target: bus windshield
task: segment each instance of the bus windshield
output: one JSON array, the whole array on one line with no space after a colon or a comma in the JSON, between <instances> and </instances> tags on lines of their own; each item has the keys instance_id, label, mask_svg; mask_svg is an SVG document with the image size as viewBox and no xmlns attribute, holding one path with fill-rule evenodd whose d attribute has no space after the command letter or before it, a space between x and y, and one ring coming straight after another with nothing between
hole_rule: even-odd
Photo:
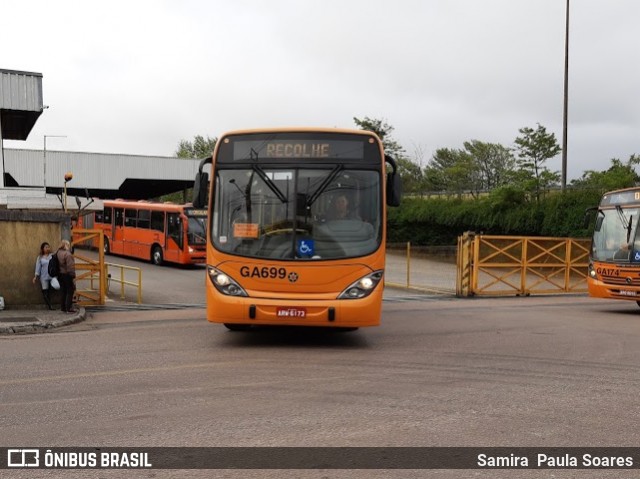
<instances>
[{"instance_id":1,"label":"bus windshield","mask_svg":"<svg viewBox=\"0 0 640 479\"><path fill-rule=\"evenodd\" d=\"M189 216L187 225L187 229L188 245L199 245L206 244L206 217Z\"/></svg>"},{"instance_id":2,"label":"bus windshield","mask_svg":"<svg viewBox=\"0 0 640 479\"><path fill-rule=\"evenodd\" d=\"M334 165L298 167L244 166L221 169L216 171L214 191L215 197L211 228L213 244L219 250L226 253L265 259L311 260L318 259L333 259L362 256L375 252L382 242L380 183L380 170L352 169Z\"/></svg>"},{"instance_id":3,"label":"bus windshield","mask_svg":"<svg viewBox=\"0 0 640 479\"><path fill-rule=\"evenodd\" d=\"M593 237L592 258L597 261L640 262L640 237L638 237L638 221L639 207L633 207L622 208L618 206L614 209L605 209L599 210Z\"/></svg>"}]
</instances>

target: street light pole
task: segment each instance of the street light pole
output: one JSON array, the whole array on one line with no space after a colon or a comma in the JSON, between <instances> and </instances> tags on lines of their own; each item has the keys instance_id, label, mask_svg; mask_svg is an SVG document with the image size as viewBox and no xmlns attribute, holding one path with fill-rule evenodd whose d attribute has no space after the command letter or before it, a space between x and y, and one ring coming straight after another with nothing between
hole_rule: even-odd
<instances>
[{"instance_id":1,"label":"street light pole","mask_svg":"<svg viewBox=\"0 0 640 479\"><path fill-rule=\"evenodd\" d=\"M67 138L67 136L63 135L44 135L44 139L43 160L43 185L46 195L46 152L47 138Z\"/></svg>"},{"instance_id":2,"label":"street light pole","mask_svg":"<svg viewBox=\"0 0 640 479\"><path fill-rule=\"evenodd\" d=\"M566 190L567 178L567 141L568 119L568 81L569 49L569 8L570 0L566 0L566 15L565 38L565 52L564 75L564 93L563 116L562 162L562 190Z\"/></svg>"}]
</instances>

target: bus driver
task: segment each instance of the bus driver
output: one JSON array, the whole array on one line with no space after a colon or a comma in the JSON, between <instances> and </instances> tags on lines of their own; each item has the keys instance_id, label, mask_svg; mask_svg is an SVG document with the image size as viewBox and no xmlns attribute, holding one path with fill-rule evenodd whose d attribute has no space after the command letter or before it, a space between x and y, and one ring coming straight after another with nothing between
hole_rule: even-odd
<instances>
[{"instance_id":1,"label":"bus driver","mask_svg":"<svg viewBox=\"0 0 640 479\"><path fill-rule=\"evenodd\" d=\"M349 208L350 204L347 195L343 193L339 193L338 195L334 197L331 204L332 208L328 211L326 220L331 220L360 219L358 215Z\"/></svg>"}]
</instances>

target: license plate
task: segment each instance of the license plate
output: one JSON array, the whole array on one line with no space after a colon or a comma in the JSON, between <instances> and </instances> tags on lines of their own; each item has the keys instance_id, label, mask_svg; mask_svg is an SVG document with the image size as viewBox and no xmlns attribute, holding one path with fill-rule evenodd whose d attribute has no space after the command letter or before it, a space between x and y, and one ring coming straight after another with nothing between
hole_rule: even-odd
<instances>
[{"instance_id":1,"label":"license plate","mask_svg":"<svg viewBox=\"0 0 640 479\"><path fill-rule=\"evenodd\" d=\"M306 318L306 308L296 307L276 307L276 316L280 318Z\"/></svg>"}]
</instances>

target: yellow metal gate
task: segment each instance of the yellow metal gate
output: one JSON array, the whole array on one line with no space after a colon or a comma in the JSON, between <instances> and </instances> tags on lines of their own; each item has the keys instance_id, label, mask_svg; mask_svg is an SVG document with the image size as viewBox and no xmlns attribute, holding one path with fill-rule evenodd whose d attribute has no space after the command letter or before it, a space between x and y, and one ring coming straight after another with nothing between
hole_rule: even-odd
<instances>
[{"instance_id":1,"label":"yellow metal gate","mask_svg":"<svg viewBox=\"0 0 640 479\"><path fill-rule=\"evenodd\" d=\"M466 233L458 239L457 286L457 296L485 295L489 296L587 292L586 280L590 243L589 239L475 235L471 233Z\"/></svg>"},{"instance_id":2,"label":"yellow metal gate","mask_svg":"<svg viewBox=\"0 0 640 479\"><path fill-rule=\"evenodd\" d=\"M82 306L104 305L105 301L106 281L104 257L104 236L102 230L84 229L73 229L72 245L74 246L74 254L76 270L76 289L77 303ZM98 254L98 260L91 259L86 255L82 255L81 247L92 248L97 248Z\"/></svg>"}]
</instances>

